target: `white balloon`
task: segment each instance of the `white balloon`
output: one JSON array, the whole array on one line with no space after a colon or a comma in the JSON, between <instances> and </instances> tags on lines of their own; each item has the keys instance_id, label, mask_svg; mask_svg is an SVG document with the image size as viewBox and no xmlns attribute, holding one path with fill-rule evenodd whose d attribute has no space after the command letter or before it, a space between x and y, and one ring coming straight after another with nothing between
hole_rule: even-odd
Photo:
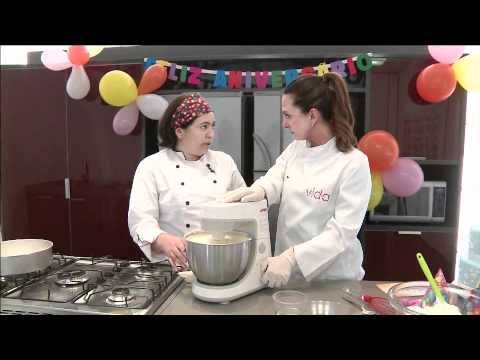
<instances>
[{"instance_id":1,"label":"white balloon","mask_svg":"<svg viewBox=\"0 0 480 360\"><path fill-rule=\"evenodd\" d=\"M73 65L72 70L67 82L66 91L70 97L77 100L82 99L87 95L90 90L90 82L88 76L85 71L83 65Z\"/></svg>"},{"instance_id":2,"label":"white balloon","mask_svg":"<svg viewBox=\"0 0 480 360\"><path fill-rule=\"evenodd\" d=\"M168 101L161 96L154 94L148 94L142 95L137 97L136 101L139 108L143 115L150 119L155 120L160 120L168 106Z\"/></svg>"}]
</instances>

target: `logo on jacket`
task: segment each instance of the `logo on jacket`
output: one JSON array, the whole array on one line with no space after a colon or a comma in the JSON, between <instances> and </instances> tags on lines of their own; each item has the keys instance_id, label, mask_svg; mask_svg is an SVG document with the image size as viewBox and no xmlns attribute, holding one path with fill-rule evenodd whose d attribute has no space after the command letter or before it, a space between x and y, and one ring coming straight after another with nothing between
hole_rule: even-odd
<instances>
[{"instance_id":1,"label":"logo on jacket","mask_svg":"<svg viewBox=\"0 0 480 360\"><path fill-rule=\"evenodd\" d=\"M321 190L316 190L315 187L311 189L307 189L306 192L307 197L308 197L312 198L316 200L320 200L326 202L328 202L330 198L330 194L326 193L323 189Z\"/></svg>"}]
</instances>

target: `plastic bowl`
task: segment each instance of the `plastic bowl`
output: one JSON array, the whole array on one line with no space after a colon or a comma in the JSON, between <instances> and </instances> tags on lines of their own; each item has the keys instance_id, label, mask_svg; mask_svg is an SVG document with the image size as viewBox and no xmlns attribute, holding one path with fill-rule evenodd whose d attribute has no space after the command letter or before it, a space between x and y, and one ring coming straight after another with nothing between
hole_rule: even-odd
<instances>
[{"instance_id":1,"label":"plastic bowl","mask_svg":"<svg viewBox=\"0 0 480 360\"><path fill-rule=\"evenodd\" d=\"M305 311L307 300L305 294L299 291L291 290L281 290L273 294L273 298L275 307L275 315L297 315L301 314Z\"/></svg>"},{"instance_id":2,"label":"plastic bowl","mask_svg":"<svg viewBox=\"0 0 480 360\"><path fill-rule=\"evenodd\" d=\"M389 289L387 294L390 304L398 311L402 314L411 315L426 315L418 310L414 311L415 307L426 308L424 299L427 292L429 292L428 300L435 301L435 298L428 281L418 281L416 282L408 282L398 284ZM476 290L471 290L459 287L449 283L446 287L442 287L441 291L444 297L445 301L449 304L457 306L462 315L467 315L480 314L480 293Z\"/></svg>"}]
</instances>

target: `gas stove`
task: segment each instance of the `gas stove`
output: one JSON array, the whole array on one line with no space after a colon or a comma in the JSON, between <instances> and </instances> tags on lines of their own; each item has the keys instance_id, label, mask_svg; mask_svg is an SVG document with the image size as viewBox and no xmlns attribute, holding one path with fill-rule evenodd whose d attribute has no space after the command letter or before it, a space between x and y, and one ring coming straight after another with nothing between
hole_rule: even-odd
<instances>
[{"instance_id":1,"label":"gas stove","mask_svg":"<svg viewBox=\"0 0 480 360\"><path fill-rule=\"evenodd\" d=\"M138 315L153 314L169 296L183 281L171 268L167 262L155 263L140 261L128 261L113 259L109 257L95 258L74 257L59 255L53 255L51 264L45 271L34 273L0 278L1 314L81 314Z\"/></svg>"}]
</instances>

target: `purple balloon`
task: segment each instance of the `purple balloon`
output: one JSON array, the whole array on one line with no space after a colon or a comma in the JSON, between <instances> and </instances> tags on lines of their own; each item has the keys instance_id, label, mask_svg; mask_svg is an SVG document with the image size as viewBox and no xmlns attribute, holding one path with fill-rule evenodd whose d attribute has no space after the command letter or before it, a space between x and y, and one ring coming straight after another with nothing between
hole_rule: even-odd
<instances>
[{"instance_id":1,"label":"purple balloon","mask_svg":"<svg viewBox=\"0 0 480 360\"><path fill-rule=\"evenodd\" d=\"M58 49L50 49L42 52L41 57L41 61L45 67L49 69L54 71L58 71L66 69L72 67L72 63L70 61L66 52L62 50Z\"/></svg>"},{"instance_id":2,"label":"purple balloon","mask_svg":"<svg viewBox=\"0 0 480 360\"><path fill-rule=\"evenodd\" d=\"M116 134L123 136L130 134L134 129L138 121L139 110L135 102L128 105L121 108L116 114L113 121L113 129Z\"/></svg>"},{"instance_id":3,"label":"purple balloon","mask_svg":"<svg viewBox=\"0 0 480 360\"><path fill-rule=\"evenodd\" d=\"M401 197L407 197L416 193L422 186L424 179L424 175L422 170L418 163L413 160L406 158L399 158L393 166L393 167L383 172L381 175L385 189L394 195Z\"/></svg>"}]
</instances>

